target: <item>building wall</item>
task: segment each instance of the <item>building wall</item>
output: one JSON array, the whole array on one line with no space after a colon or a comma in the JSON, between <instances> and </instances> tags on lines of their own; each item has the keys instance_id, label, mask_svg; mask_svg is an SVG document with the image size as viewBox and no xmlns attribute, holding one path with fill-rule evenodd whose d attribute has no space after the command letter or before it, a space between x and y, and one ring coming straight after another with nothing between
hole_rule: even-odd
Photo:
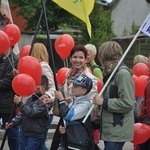
<instances>
[{"instance_id":1,"label":"building wall","mask_svg":"<svg viewBox=\"0 0 150 150\"><path fill-rule=\"evenodd\" d=\"M134 21L135 25L140 27L149 13L150 13L150 3L149 3L145 0L119 0L119 1L115 8L113 8L111 16L113 22L113 29L116 35L118 36L122 36L125 28L130 32L132 31L131 28L131 27Z\"/></svg>"}]
</instances>

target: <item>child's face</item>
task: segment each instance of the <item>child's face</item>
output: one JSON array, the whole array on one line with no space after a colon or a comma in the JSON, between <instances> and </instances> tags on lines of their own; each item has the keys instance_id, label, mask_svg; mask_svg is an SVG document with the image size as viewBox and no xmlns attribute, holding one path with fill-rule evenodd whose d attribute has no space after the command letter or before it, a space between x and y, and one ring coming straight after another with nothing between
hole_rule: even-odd
<instances>
[{"instance_id":1,"label":"child's face","mask_svg":"<svg viewBox=\"0 0 150 150\"><path fill-rule=\"evenodd\" d=\"M34 93L37 94L43 94L45 92L46 86L47 85L37 85L35 90Z\"/></svg>"},{"instance_id":2,"label":"child's face","mask_svg":"<svg viewBox=\"0 0 150 150\"><path fill-rule=\"evenodd\" d=\"M82 96L86 94L86 90L87 92L86 88L83 87L74 83L73 82L72 92L72 96L78 96L76 97L81 96Z\"/></svg>"}]
</instances>

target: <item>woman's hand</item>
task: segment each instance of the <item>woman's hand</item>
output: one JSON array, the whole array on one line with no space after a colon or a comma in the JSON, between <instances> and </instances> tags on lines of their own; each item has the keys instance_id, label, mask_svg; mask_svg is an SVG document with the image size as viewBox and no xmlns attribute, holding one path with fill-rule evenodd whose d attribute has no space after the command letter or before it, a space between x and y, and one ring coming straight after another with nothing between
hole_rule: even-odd
<instances>
[{"instance_id":1,"label":"woman's hand","mask_svg":"<svg viewBox=\"0 0 150 150\"><path fill-rule=\"evenodd\" d=\"M21 102L22 97L15 95L14 97L14 101L16 105L20 102Z\"/></svg>"},{"instance_id":2,"label":"woman's hand","mask_svg":"<svg viewBox=\"0 0 150 150\"><path fill-rule=\"evenodd\" d=\"M20 73L19 72L17 69L13 69L13 75L16 76Z\"/></svg>"},{"instance_id":3,"label":"woman's hand","mask_svg":"<svg viewBox=\"0 0 150 150\"><path fill-rule=\"evenodd\" d=\"M99 96L96 94L93 99L93 104L102 105L103 105L103 103L104 99L100 96Z\"/></svg>"}]
</instances>

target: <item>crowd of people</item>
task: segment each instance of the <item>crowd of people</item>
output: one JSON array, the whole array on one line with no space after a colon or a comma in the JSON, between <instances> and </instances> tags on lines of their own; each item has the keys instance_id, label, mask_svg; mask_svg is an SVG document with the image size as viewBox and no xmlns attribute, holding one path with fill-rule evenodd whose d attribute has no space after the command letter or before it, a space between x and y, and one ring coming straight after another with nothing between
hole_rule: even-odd
<instances>
[{"instance_id":1,"label":"crowd of people","mask_svg":"<svg viewBox=\"0 0 150 150\"><path fill-rule=\"evenodd\" d=\"M124 62L120 62L123 52L122 48L117 42L111 41L107 41L100 46L98 51L94 44L76 45L71 49L69 58L72 66L67 73L63 84L58 86L59 90L56 90L55 83L53 77L53 73L49 64L50 63L48 53L46 47L41 43L34 43L31 53L31 56L37 59L41 66L42 72L41 82L36 88L33 94L26 98L16 95L12 87L13 78L19 73L17 70L17 66L19 59L10 49L6 52L0 55L0 118L2 118L2 124L1 128L8 130L8 144L10 150L71 150L98 150L102 149L98 145L100 140L104 141L104 150L122 150L125 142L132 141L134 137L135 109L136 98L135 97L135 88L132 76L132 71L128 68ZM52 111L54 100L58 103L58 110L60 119L54 134L50 148L46 147L45 143L48 130L55 114ZM149 59L144 56L140 55L135 57L133 64L141 62L147 64ZM108 84L100 96L98 90L98 79L102 80L104 85ZM145 150L143 145L135 145L133 150ZM83 121L93 104L94 107L90 114L84 123ZM16 116L16 107L21 111ZM118 67L112 77L111 76L116 66ZM100 65L97 64L95 60L97 56ZM149 138L146 144L150 145Z\"/></svg>"}]
</instances>

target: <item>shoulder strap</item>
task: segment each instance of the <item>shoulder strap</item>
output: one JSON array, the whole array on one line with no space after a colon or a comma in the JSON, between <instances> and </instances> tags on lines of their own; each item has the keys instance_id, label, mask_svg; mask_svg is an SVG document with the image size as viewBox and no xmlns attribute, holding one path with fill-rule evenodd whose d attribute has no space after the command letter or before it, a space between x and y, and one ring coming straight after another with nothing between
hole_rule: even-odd
<instances>
[{"instance_id":1,"label":"shoulder strap","mask_svg":"<svg viewBox=\"0 0 150 150\"><path fill-rule=\"evenodd\" d=\"M102 72L102 68L98 65L96 64L92 66L90 66L91 71L94 72L92 71L96 68L100 68Z\"/></svg>"}]
</instances>

